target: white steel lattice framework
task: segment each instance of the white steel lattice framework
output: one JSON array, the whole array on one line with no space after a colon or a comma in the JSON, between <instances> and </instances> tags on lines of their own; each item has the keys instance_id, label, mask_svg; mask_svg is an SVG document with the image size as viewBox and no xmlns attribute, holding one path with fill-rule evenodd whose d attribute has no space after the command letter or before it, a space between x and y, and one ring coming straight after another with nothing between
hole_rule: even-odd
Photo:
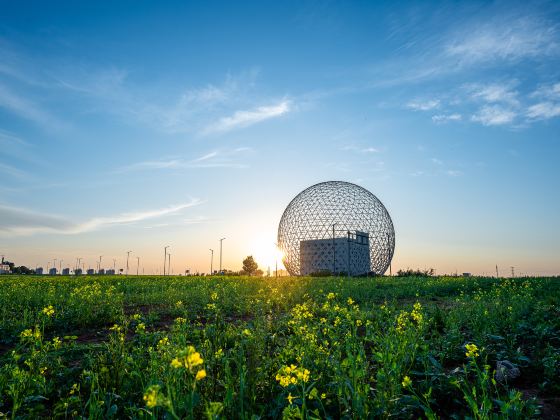
<instances>
[{"instance_id":1,"label":"white steel lattice framework","mask_svg":"<svg viewBox=\"0 0 560 420\"><path fill-rule=\"evenodd\" d=\"M392 221L385 207L377 197L364 188L351 183L340 181L330 181L314 185L299 193L289 204L283 214L278 227L278 247L284 253L283 262L290 275L300 275L300 241L334 239L338 242L340 238L347 238L348 232L364 232L369 235L370 271L380 275L384 274L389 267L395 249L395 234ZM334 261L332 267L340 266Z\"/></svg>"}]
</instances>

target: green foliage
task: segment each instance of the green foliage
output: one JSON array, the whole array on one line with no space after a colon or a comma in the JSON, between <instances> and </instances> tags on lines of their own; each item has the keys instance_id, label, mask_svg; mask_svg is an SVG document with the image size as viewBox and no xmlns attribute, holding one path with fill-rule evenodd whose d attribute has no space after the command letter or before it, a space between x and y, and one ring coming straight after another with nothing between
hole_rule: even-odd
<instances>
[{"instance_id":1,"label":"green foliage","mask_svg":"<svg viewBox=\"0 0 560 420\"><path fill-rule=\"evenodd\" d=\"M258 265L255 261L253 257L254 256L248 256L243 260L242 267L242 272L247 275L251 276L255 274L257 274L256 273L258 269Z\"/></svg>"},{"instance_id":2,"label":"green foliage","mask_svg":"<svg viewBox=\"0 0 560 420\"><path fill-rule=\"evenodd\" d=\"M190 277L112 276L94 277L1 276L0 291L0 413L13 418L246 418L376 418L380 417L529 418L540 416L534 389L538 391L538 401L553 401L560 389L560 284L558 279L506 279L442 277L373 278L326 278ZM521 378L500 384L493 375L497 361L507 359L521 370Z\"/></svg>"}]
</instances>

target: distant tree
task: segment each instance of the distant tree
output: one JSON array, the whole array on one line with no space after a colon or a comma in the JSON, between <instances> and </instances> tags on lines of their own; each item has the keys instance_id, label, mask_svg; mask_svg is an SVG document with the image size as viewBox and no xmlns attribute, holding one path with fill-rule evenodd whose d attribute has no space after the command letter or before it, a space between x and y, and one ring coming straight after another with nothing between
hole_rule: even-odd
<instances>
[{"instance_id":1,"label":"distant tree","mask_svg":"<svg viewBox=\"0 0 560 420\"><path fill-rule=\"evenodd\" d=\"M397 276L402 277L425 277L434 276L435 272L436 271L432 268L423 270L417 269L415 270L408 268L405 270L400 270L397 272Z\"/></svg>"},{"instance_id":2,"label":"distant tree","mask_svg":"<svg viewBox=\"0 0 560 420\"><path fill-rule=\"evenodd\" d=\"M243 261L243 265L242 270L244 273L250 276L254 275L258 269L258 265L255 261L253 257L254 256L247 256Z\"/></svg>"}]
</instances>

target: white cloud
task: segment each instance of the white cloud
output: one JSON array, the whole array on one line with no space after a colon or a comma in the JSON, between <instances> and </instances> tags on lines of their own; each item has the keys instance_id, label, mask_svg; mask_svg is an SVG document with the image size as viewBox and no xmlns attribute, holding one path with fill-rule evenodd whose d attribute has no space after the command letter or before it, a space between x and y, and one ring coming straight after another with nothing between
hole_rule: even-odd
<instances>
[{"instance_id":1,"label":"white cloud","mask_svg":"<svg viewBox=\"0 0 560 420\"><path fill-rule=\"evenodd\" d=\"M432 121L435 123L444 123L454 121L458 121L462 120L462 115L457 113L452 113L454 114L437 114L432 116Z\"/></svg>"},{"instance_id":2,"label":"white cloud","mask_svg":"<svg viewBox=\"0 0 560 420\"><path fill-rule=\"evenodd\" d=\"M457 170L448 170L447 169L446 174L453 177L461 176L463 173L461 171Z\"/></svg>"},{"instance_id":3,"label":"white cloud","mask_svg":"<svg viewBox=\"0 0 560 420\"><path fill-rule=\"evenodd\" d=\"M511 110L498 105L488 105L482 107L476 114L471 117L471 121L478 122L486 126L501 125L512 123L516 117L516 113Z\"/></svg>"},{"instance_id":4,"label":"white cloud","mask_svg":"<svg viewBox=\"0 0 560 420\"><path fill-rule=\"evenodd\" d=\"M14 93L4 86L0 85L0 107L5 109L22 118L43 126L54 129L59 129L63 128L63 124L61 123L54 117L31 101L21 96Z\"/></svg>"},{"instance_id":5,"label":"white cloud","mask_svg":"<svg viewBox=\"0 0 560 420\"><path fill-rule=\"evenodd\" d=\"M203 202L198 199L191 199L191 201L184 203L154 210L150 210L138 212L126 213L109 217L95 217L80 223L73 222L61 216L41 213L26 209L0 205L0 235L5 236L31 235L40 233L57 234L77 234L95 231L100 229L128 224L135 223L180 213L182 210L199 205Z\"/></svg>"},{"instance_id":6,"label":"white cloud","mask_svg":"<svg viewBox=\"0 0 560 420\"><path fill-rule=\"evenodd\" d=\"M541 102L528 107L526 115L531 119L548 119L560 116L560 103L555 103L547 101L548 102Z\"/></svg>"},{"instance_id":7,"label":"white cloud","mask_svg":"<svg viewBox=\"0 0 560 420\"><path fill-rule=\"evenodd\" d=\"M482 100L489 103L502 103L514 106L519 105L518 92L511 88L516 83L514 82L503 84L499 84L497 83L484 85L480 84L475 84L467 85L466 87L473 99Z\"/></svg>"},{"instance_id":8,"label":"white cloud","mask_svg":"<svg viewBox=\"0 0 560 420\"><path fill-rule=\"evenodd\" d=\"M437 99L434 99L430 100L423 100L425 101L418 100L414 100L409 102L406 106L410 109L417 111L427 111L438 108L440 105L440 101Z\"/></svg>"},{"instance_id":9,"label":"white cloud","mask_svg":"<svg viewBox=\"0 0 560 420\"><path fill-rule=\"evenodd\" d=\"M207 168L247 168L246 164L239 162L239 159L242 154L252 153L253 149L248 147L239 147L232 150L215 150L193 159L189 160L177 157L152 161L148 161L140 162L125 166L114 171L118 173L146 170L172 169Z\"/></svg>"},{"instance_id":10,"label":"white cloud","mask_svg":"<svg viewBox=\"0 0 560 420\"><path fill-rule=\"evenodd\" d=\"M23 179L28 177L28 173L21 170L10 165L6 164L0 162L0 172L2 172L14 178Z\"/></svg>"},{"instance_id":11,"label":"white cloud","mask_svg":"<svg viewBox=\"0 0 560 420\"><path fill-rule=\"evenodd\" d=\"M443 164L443 160L442 162L441 160L436 158L433 158L431 159L432 163L433 163L437 165L441 165Z\"/></svg>"},{"instance_id":12,"label":"white cloud","mask_svg":"<svg viewBox=\"0 0 560 420\"><path fill-rule=\"evenodd\" d=\"M454 35L452 39L445 45L444 50L445 55L456 60L458 65L471 65L479 63L487 63L499 60L513 61L557 54L559 50L556 26L542 19L534 17L519 17L503 15L499 18L479 24L468 26Z\"/></svg>"},{"instance_id":13,"label":"white cloud","mask_svg":"<svg viewBox=\"0 0 560 420\"><path fill-rule=\"evenodd\" d=\"M291 103L287 100L283 100L276 104L267 106L261 106L251 110L242 110L236 111L233 115L219 119L217 122L206 127L203 131L206 134L220 132L225 132L239 128L250 126L265 120L281 116L291 111Z\"/></svg>"}]
</instances>

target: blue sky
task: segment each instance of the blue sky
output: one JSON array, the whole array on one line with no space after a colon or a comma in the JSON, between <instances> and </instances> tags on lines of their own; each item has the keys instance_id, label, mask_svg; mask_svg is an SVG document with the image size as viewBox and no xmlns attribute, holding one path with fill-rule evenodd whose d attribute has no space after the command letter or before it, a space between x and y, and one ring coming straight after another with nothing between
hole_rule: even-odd
<instances>
[{"instance_id":1,"label":"blue sky","mask_svg":"<svg viewBox=\"0 0 560 420\"><path fill-rule=\"evenodd\" d=\"M211 247L218 253L218 239L224 236L224 267L239 270L243 256L253 253L262 266L273 265L277 224L286 205L301 189L324 180L347 180L371 190L387 206L395 224L397 245L393 268L433 267L439 272L493 273L497 263L504 272L514 265L518 273L559 274L560 157L560 4L552 2L385 2L113 2L27 2L3 3L0 32L0 252L20 264L45 266L56 257L71 265L80 256L92 268L102 254L104 265L124 267L126 250L139 257L146 273L162 269L163 246L170 245L173 271L209 270Z\"/></svg>"}]
</instances>

